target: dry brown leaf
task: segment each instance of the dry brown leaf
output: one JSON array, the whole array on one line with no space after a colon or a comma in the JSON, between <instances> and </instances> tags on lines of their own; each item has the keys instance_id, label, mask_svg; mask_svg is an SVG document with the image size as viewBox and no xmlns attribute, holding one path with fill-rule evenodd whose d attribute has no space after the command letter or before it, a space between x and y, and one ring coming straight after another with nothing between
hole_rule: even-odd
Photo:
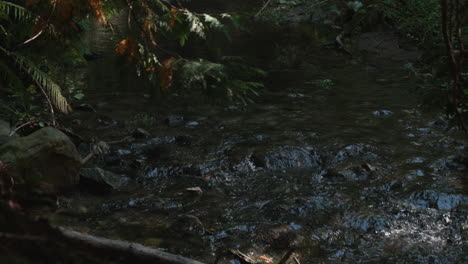
<instances>
[{"instance_id":1,"label":"dry brown leaf","mask_svg":"<svg viewBox=\"0 0 468 264\"><path fill-rule=\"evenodd\" d=\"M172 83L173 73L172 63L176 61L176 58L173 57L169 57L169 58L165 60L162 62L162 66L159 72L159 78L161 91L165 94L167 94L170 87Z\"/></svg>"}]
</instances>

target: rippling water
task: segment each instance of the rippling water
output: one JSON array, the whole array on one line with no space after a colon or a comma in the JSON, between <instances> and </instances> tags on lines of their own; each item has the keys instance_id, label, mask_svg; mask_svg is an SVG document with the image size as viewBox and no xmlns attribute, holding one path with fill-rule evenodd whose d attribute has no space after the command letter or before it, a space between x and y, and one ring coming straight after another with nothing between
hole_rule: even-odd
<instances>
[{"instance_id":1,"label":"rippling water","mask_svg":"<svg viewBox=\"0 0 468 264\"><path fill-rule=\"evenodd\" d=\"M76 117L84 121L83 133L109 141L122 138L138 126L151 132L151 138L112 145L111 161L103 162L105 169L131 176L136 183L126 190L106 196L79 195L72 200L88 208L89 212L80 218L63 217L61 223L100 235L139 242L208 262L237 263L227 249L238 249L256 259L263 255L278 261L289 248L296 248L294 256L304 263L468 263L466 255L468 232L468 193L463 176L465 139L452 130L446 132L447 122L436 114L422 112L418 105L420 98L416 91L420 82L405 71L403 62L372 55L351 57L319 45L311 45L302 54L300 66L292 68L276 67L271 69L266 88L254 104L246 107L213 105L180 93L157 103L141 95L146 91L131 76L122 81L122 73L110 70L110 59L96 61L90 66L89 97L98 113L76 113ZM272 41L270 34L258 34L256 47L245 47L246 52L256 55L261 64L268 66L278 54L267 58L272 49L260 50ZM116 126L96 132L94 127L105 119L116 120ZM167 126L165 119L173 114L185 119L179 126ZM327 88L320 84L324 80L331 80L334 84ZM203 194L185 190L199 186Z\"/></svg>"}]
</instances>

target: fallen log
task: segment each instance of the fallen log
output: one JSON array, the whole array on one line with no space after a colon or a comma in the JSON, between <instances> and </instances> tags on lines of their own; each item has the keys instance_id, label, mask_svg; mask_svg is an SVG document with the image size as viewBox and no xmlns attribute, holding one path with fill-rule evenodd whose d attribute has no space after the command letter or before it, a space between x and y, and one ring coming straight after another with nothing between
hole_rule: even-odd
<instances>
[{"instance_id":1,"label":"fallen log","mask_svg":"<svg viewBox=\"0 0 468 264\"><path fill-rule=\"evenodd\" d=\"M94 248L110 250L123 253L121 254L130 254L136 258L141 258L154 261L154 263L177 264L204 264L204 263L181 256L146 247L137 243L131 243L123 241L104 238L66 229L62 227L57 227L57 229L65 238L86 244L88 246Z\"/></svg>"}]
</instances>

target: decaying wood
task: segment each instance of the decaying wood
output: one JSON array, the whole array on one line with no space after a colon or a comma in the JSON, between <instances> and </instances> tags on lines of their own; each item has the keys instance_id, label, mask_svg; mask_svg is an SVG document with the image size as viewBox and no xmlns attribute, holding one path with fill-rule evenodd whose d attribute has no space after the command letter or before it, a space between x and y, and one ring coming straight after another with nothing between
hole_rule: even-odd
<instances>
[{"instance_id":1,"label":"decaying wood","mask_svg":"<svg viewBox=\"0 0 468 264\"><path fill-rule=\"evenodd\" d=\"M135 256L136 260L139 258L154 260L154 263L177 264L204 264L201 262L177 255L150 248L137 243L132 243L116 240L107 239L107 238L98 237L83 233L66 229L58 226L58 229L62 235L68 239L84 243L91 247L95 248L112 250Z\"/></svg>"}]
</instances>

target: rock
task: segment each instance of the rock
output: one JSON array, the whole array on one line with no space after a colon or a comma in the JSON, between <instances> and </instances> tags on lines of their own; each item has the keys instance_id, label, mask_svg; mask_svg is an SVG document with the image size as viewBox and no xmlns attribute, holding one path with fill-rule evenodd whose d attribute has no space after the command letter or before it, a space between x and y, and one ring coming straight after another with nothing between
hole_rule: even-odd
<instances>
[{"instance_id":1,"label":"rock","mask_svg":"<svg viewBox=\"0 0 468 264\"><path fill-rule=\"evenodd\" d=\"M377 117L385 117L393 115L393 112L388 110L380 110L372 112L373 115Z\"/></svg>"},{"instance_id":2,"label":"rock","mask_svg":"<svg viewBox=\"0 0 468 264\"><path fill-rule=\"evenodd\" d=\"M78 119L73 119L72 122L73 125L80 126L82 125L82 120Z\"/></svg>"},{"instance_id":3,"label":"rock","mask_svg":"<svg viewBox=\"0 0 468 264\"><path fill-rule=\"evenodd\" d=\"M365 160L371 160L376 158L379 156L371 152L365 150L371 147L369 145L359 144L352 144L354 145L349 145L347 146L343 149L338 152L335 157L336 161L341 161L346 160L351 158L355 159L357 158Z\"/></svg>"},{"instance_id":4,"label":"rock","mask_svg":"<svg viewBox=\"0 0 468 264\"><path fill-rule=\"evenodd\" d=\"M92 106L89 104L80 104L75 106L72 108L78 111L89 112L96 112L96 111L93 106Z\"/></svg>"},{"instance_id":5,"label":"rock","mask_svg":"<svg viewBox=\"0 0 468 264\"><path fill-rule=\"evenodd\" d=\"M292 229L286 225L269 225L261 227L257 232L255 236L256 240L260 241L267 244L272 248L284 249L295 248L299 247L302 243L303 237L299 236L296 231Z\"/></svg>"},{"instance_id":6,"label":"rock","mask_svg":"<svg viewBox=\"0 0 468 264\"><path fill-rule=\"evenodd\" d=\"M342 180L344 179L348 181L362 181L369 180L369 178L373 176L373 172L377 170L370 164L364 164L360 166L351 167L340 171L329 170L325 175L324 173L323 178L329 179L332 180Z\"/></svg>"},{"instance_id":7,"label":"rock","mask_svg":"<svg viewBox=\"0 0 468 264\"><path fill-rule=\"evenodd\" d=\"M319 154L311 148L306 148L294 146L281 146L269 150L263 151L258 151L253 153L251 158L256 168L257 167L261 167L267 169L274 170L278 170L300 168L306 168L317 167L321 163Z\"/></svg>"},{"instance_id":8,"label":"rock","mask_svg":"<svg viewBox=\"0 0 468 264\"><path fill-rule=\"evenodd\" d=\"M13 133L10 137L10 135L13 131L8 122L1 120L0 121L0 145L2 145L10 141L19 137L16 133Z\"/></svg>"},{"instance_id":9,"label":"rock","mask_svg":"<svg viewBox=\"0 0 468 264\"><path fill-rule=\"evenodd\" d=\"M435 120L427 123L426 125L430 127L432 127L438 129L447 129L445 128L449 127L449 121L444 118L439 118Z\"/></svg>"},{"instance_id":10,"label":"rock","mask_svg":"<svg viewBox=\"0 0 468 264\"><path fill-rule=\"evenodd\" d=\"M183 116L175 115L172 115L168 116L166 120L165 119L166 124L170 127L174 127L183 125L184 119L184 117Z\"/></svg>"},{"instance_id":11,"label":"rock","mask_svg":"<svg viewBox=\"0 0 468 264\"><path fill-rule=\"evenodd\" d=\"M203 193L202 189L199 187L193 187L189 188L186 188L185 191L189 193L192 193L198 195L202 195Z\"/></svg>"},{"instance_id":12,"label":"rock","mask_svg":"<svg viewBox=\"0 0 468 264\"><path fill-rule=\"evenodd\" d=\"M186 126L191 127L198 126L199 124L199 122L195 121L189 121L191 122L187 122L186 125Z\"/></svg>"},{"instance_id":13,"label":"rock","mask_svg":"<svg viewBox=\"0 0 468 264\"><path fill-rule=\"evenodd\" d=\"M305 97L305 95L301 93L289 93L286 95L290 98L301 98Z\"/></svg>"},{"instance_id":14,"label":"rock","mask_svg":"<svg viewBox=\"0 0 468 264\"><path fill-rule=\"evenodd\" d=\"M146 138L150 137L150 133L144 129L140 128L136 128L134 132L132 133L133 137L138 138Z\"/></svg>"},{"instance_id":15,"label":"rock","mask_svg":"<svg viewBox=\"0 0 468 264\"><path fill-rule=\"evenodd\" d=\"M130 155L132 152L130 150L126 149L119 149L116 151L117 155L122 156Z\"/></svg>"},{"instance_id":16,"label":"rock","mask_svg":"<svg viewBox=\"0 0 468 264\"><path fill-rule=\"evenodd\" d=\"M46 127L35 132L25 137L18 138L0 146L0 160L9 165L9 172L15 180L17 184L26 184L30 185L49 184L59 189L76 185L79 181L79 172L81 165L81 158L75 146L67 136L57 129L50 127Z\"/></svg>"},{"instance_id":17,"label":"rock","mask_svg":"<svg viewBox=\"0 0 468 264\"><path fill-rule=\"evenodd\" d=\"M128 183L128 179L126 176L114 174L114 173L96 167L94 168L82 168L80 172L81 182L88 185L94 185L93 187L99 188L103 188L105 190L114 190L119 189Z\"/></svg>"},{"instance_id":18,"label":"rock","mask_svg":"<svg viewBox=\"0 0 468 264\"><path fill-rule=\"evenodd\" d=\"M174 223L172 227L175 230L183 234L195 234L202 235L205 233L205 229L202 222L200 220L197 216L189 214L183 214L185 215L180 215Z\"/></svg>"},{"instance_id":19,"label":"rock","mask_svg":"<svg viewBox=\"0 0 468 264\"><path fill-rule=\"evenodd\" d=\"M432 190L427 190L414 194L412 198L416 204L421 206L425 208L436 208L445 210L449 210L453 209L457 207L461 204L466 204L468 200L459 194L447 194L439 192Z\"/></svg>"},{"instance_id":20,"label":"rock","mask_svg":"<svg viewBox=\"0 0 468 264\"><path fill-rule=\"evenodd\" d=\"M411 164L420 164L425 162L425 158L421 157L415 157L413 158L408 159L407 158L406 163Z\"/></svg>"},{"instance_id":21,"label":"rock","mask_svg":"<svg viewBox=\"0 0 468 264\"><path fill-rule=\"evenodd\" d=\"M433 162L429 167L435 171L440 172L461 171L466 168L462 159L458 157L454 156L450 156L448 157L439 159Z\"/></svg>"}]
</instances>

